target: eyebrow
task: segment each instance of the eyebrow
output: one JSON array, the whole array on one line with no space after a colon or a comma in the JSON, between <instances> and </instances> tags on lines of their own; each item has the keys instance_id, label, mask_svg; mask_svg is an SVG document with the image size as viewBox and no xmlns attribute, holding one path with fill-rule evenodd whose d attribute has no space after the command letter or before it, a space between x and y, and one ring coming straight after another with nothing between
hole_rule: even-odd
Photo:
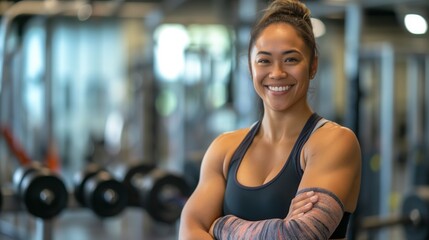
<instances>
[{"instance_id":1,"label":"eyebrow","mask_svg":"<svg viewBox=\"0 0 429 240\"><path fill-rule=\"evenodd\" d=\"M283 50L282 55L285 55L293 53L300 53L299 51L295 50L286 50L288 51L284 51ZM265 51L260 51L255 55L267 55L271 56L272 54L272 53Z\"/></svg>"}]
</instances>

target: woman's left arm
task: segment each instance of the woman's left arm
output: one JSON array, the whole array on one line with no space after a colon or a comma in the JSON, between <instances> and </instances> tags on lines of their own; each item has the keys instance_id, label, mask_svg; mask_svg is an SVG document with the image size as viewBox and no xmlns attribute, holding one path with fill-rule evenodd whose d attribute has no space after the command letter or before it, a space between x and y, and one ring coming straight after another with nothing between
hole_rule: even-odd
<instances>
[{"instance_id":1,"label":"woman's left arm","mask_svg":"<svg viewBox=\"0 0 429 240\"><path fill-rule=\"evenodd\" d=\"M355 210L360 190L361 174L361 152L359 143L354 133L349 129L329 122L328 125L318 129L308 141L302 152L302 158L304 161L304 174L300 183L299 190L314 187L324 189L332 193L339 198L345 209L345 211L352 212Z\"/></svg>"},{"instance_id":2,"label":"woman's left arm","mask_svg":"<svg viewBox=\"0 0 429 240\"><path fill-rule=\"evenodd\" d=\"M306 144L302 153L305 167L303 176L298 192L315 191L318 197L318 201L310 211L298 218L274 219L253 222L244 220L233 216L225 216L217 220L214 225L213 234L216 239L311 239L328 239L339 223L345 211L353 212L356 206L360 187L361 157L359 144L353 132L343 127L330 123L315 132Z\"/></svg>"}]
</instances>

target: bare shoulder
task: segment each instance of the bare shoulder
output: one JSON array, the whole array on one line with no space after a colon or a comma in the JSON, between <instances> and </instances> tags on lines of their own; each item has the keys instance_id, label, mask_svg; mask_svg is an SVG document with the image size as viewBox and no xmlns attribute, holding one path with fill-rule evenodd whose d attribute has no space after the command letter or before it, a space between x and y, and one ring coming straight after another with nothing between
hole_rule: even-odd
<instances>
[{"instance_id":1,"label":"bare shoulder","mask_svg":"<svg viewBox=\"0 0 429 240\"><path fill-rule=\"evenodd\" d=\"M243 129L238 129L233 131L225 132L218 135L212 142L209 148L210 149L215 149L215 151L220 151L225 153L232 148L235 148L242 140L248 132L250 128L241 128Z\"/></svg>"},{"instance_id":2,"label":"bare shoulder","mask_svg":"<svg viewBox=\"0 0 429 240\"><path fill-rule=\"evenodd\" d=\"M232 131L222 133L213 140L206 153L205 161L214 161L218 163L221 161L224 174L226 174L226 170L232 156L239 145L243 140L251 128L249 127L245 128L242 128Z\"/></svg>"},{"instance_id":3,"label":"bare shoulder","mask_svg":"<svg viewBox=\"0 0 429 240\"><path fill-rule=\"evenodd\" d=\"M312 137L310 137L309 141L314 148L322 148L329 147L328 149L336 148L337 147L353 148L349 150L359 150L359 143L357 138L355 134L352 130L348 128L333 122L328 122L323 126L315 131Z\"/></svg>"},{"instance_id":4,"label":"bare shoulder","mask_svg":"<svg viewBox=\"0 0 429 240\"><path fill-rule=\"evenodd\" d=\"M348 165L351 164L356 166L360 164L361 152L359 142L354 132L348 128L333 122L328 122L323 126L316 130L305 145L304 149L304 153L306 161L322 157L326 159L325 163L339 164L343 163Z\"/></svg>"}]
</instances>

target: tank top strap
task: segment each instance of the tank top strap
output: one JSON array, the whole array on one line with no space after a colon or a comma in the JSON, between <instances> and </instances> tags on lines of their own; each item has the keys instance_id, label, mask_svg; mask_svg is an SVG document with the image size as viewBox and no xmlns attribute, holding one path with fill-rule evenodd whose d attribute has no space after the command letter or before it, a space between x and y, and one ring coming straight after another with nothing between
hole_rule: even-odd
<instances>
[{"instance_id":1,"label":"tank top strap","mask_svg":"<svg viewBox=\"0 0 429 240\"><path fill-rule=\"evenodd\" d=\"M291 157L295 162L295 166L297 174L301 177L302 177L303 173L300 162L300 156L302 149L304 145L307 141L318 125L319 127L323 125L319 125L319 121L320 122L322 122L323 118L316 113L313 113L310 117L306 123L297 140L296 143L293 148L290 155Z\"/></svg>"},{"instance_id":2,"label":"tank top strap","mask_svg":"<svg viewBox=\"0 0 429 240\"><path fill-rule=\"evenodd\" d=\"M251 128L247 134L234 153L229 164L229 168L231 168L233 162L234 162L243 158L247 150L253 141L254 138L259 129L261 122L262 121L258 121L254 123L253 123L250 128Z\"/></svg>"},{"instance_id":3,"label":"tank top strap","mask_svg":"<svg viewBox=\"0 0 429 240\"><path fill-rule=\"evenodd\" d=\"M322 125L328 121L326 121L316 113L313 113L307 121L303 129L300 134L296 143L293 148L291 153L292 159L294 159L298 162L295 164L297 172L302 177L302 172L299 160L301 151L303 146L313 132L315 130ZM229 169L232 165L232 163L243 158L247 150L250 146L261 125L261 121L259 120L251 125L250 129L251 128L232 156L231 161L229 165Z\"/></svg>"}]
</instances>

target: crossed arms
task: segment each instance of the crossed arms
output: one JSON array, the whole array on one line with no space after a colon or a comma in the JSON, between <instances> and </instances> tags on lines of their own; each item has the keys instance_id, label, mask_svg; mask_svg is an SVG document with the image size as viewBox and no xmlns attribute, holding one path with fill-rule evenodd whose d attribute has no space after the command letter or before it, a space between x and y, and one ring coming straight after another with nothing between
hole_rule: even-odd
<instances>
[{"instance_id":1,"label":"crossed arms","mask_svg":"<svg viewBox=\"0 0 429 240\"><path fill-rule=\"evenodd\" d=\"M231 154L225 147L236 144L222 135L213 142L203 159L199 184L184 208L180 224L179 239L187 240L198 239L225 239L229 240L240 239L328 239L340 222L345 210L353 211L356 204L360 181L360 150L356 138L351 132L337 129L339 127L330 127L335 129L326 129L322 138L311 138L307 144L311 145L310 151L304 151L302 157L311 160L306 163L304 176L299 187L300 192L313 191L317 199L316 203L304 194L300 194L293 200L288 216L284 219L269 219L261 221L248 221L232 216L222 216L222 205L225 187L224 160L230 158ZM326 131L334 132L336 134L326 135ZM322 151L328 147L330 151ZM316 139L324 139L320 142Z\"/></svg>"}]
</instances>

